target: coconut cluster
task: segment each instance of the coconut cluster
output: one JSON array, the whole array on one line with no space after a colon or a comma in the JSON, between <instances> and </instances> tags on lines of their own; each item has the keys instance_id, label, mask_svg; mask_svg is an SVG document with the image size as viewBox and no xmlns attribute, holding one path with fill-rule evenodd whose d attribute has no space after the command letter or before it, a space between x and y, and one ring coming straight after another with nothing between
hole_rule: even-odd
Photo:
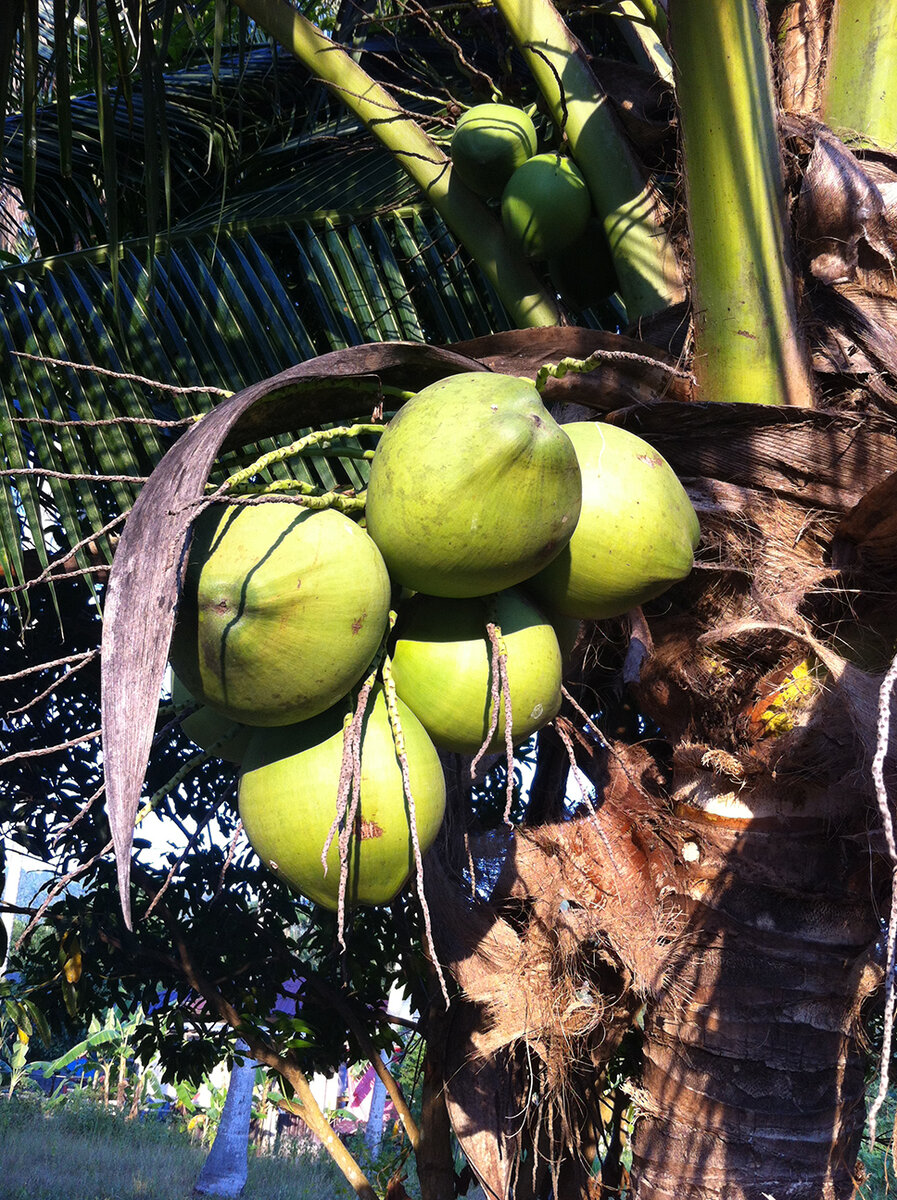
<instances>
[{"instance_id":1,"label":"coconut cluster","mask_svg":"<svg viewBox=\"0 0 897 1200\"><path fill-rule=\"evenodd\" d=\"M548 273L567 304L580 309L605 299L616 287L615 272L601 221L593 215L590 193L584 177L572 159L554 151L539 153L536 127L527 112L508 104L488 103L472 107L459 118L451 139L451 155L454 171L481 197L500 206L501 220L508 238L530 259L545 261Z\"/></svg>"},{"instance_id":2,"label":"coconut cluster","mask_svg":"<svg viewBox=\"0 0 897 1200\"><path fill-rule=\"evenodd\" d=\"M183 727L201 746L241 762L239 806L246 833L262 860L302 894L325 906L386 903L399 891L438 832L446 805L440 750L474 755L526 740L555 716L560 708L563 656L557 633L571 620L619 615L687 575L699 534L697 519L679 480L658 453L636 436L597 421L558 426L530 380L476 371L445 378L410 398L385 428L373 458L362 523L334 510L312 511L287 503L213 505L195 522L171 651L176 707L194 706ZM391 606L399 611L390 635Z\"/></svg>"}]
</instances>

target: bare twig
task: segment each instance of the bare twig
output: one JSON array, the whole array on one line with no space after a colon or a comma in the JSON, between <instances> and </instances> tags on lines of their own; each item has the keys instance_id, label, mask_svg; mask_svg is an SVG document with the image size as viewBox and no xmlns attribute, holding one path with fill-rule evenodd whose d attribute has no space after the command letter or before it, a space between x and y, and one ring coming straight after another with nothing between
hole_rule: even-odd
<instances>
[{"instance_id":1,"label":"bare twig","mask_svg":"<svg viewBox=\"0 0 897 1200\"><path fill-rule=\"evenodd\" d=\"M469 62L459 42L450 36L447 30L442 23L434 19L424 6L416 0L407 6L407 12L414 14L435 37L442 41L450 47L460 65L467 73L473 83L478 83L491 95L499 92L495 82L485 73Z\"/></svg>"},{"instance_id":2,"label":"bare twig","mask_svg":"<svg viewBox=\"0 0 897 1200\"><path fill-rule=\"evenodd\" d=\"M65 750L82 743L100 737L102 730L96 729L66 742L48 747L37 748L29 751L22 751L0 758L0 765L5 765L13 761L49 755L58 751Z\"/></svg>"},{"instance_id":3,"label":"bare twig","mask_svg":"<svg viewBox=\"0 0 897 1200\"><path fill-rule=\"evenodd\" d=\"M76 665L68 668L41 692L35 696L31 697L26 703L16 708L8 710L6 716L8 717L24 713L38 704L49 696L68 679L82 669L93 658L98 654L100 650L95 650L85 654L82 661Z\"/></svg>"},{"instance_id":4,"label":"bare twig","mask_svg":"<svg viewBox=\"0 0 897 1200\"><path fill-rule=\"evenodd\" d=\"M30 667L14 673L0 676L0 683L5 683L47 670L74 663L82 665L99 654L99 649L93 649Z\"/></svg>"},{"instance_id":5,"label":"bare twig","mask_svg":"<svg viewBox=\"0 0 897 1200\"><path fill-rule=\"evenodd\" d=\"M87 871L101 858L113 848L113 843L111 839L104 847L91 858L58 879L48 893L44 901L15 943L15 949L18 951L39 923L41 918L55 898L75 879Z\"/></svg>"},{"instance_id":6,"label":"bare twig","mask_svg":"<svg viewBox=\"0 0 897 1200\"><path fill-rule=\"evenodd\" d=\"M97 565L69 571L57 571L44 572L41 577L16 585L0 588L0 595L6 595L29 590L47 579L52 579L54 583L90 575L102 575L110 570L109 565L99 564Z\"/></svg>"},{"instance_id":7,"label":"bare twig","mask_svg":"<svg viewBox=\"0 0 897 1200\"><path fill-rule=\"evenodd\" d=\"M106 418L98 420L76 419L65 420L54 418L28 417L15 417L10 420L15 424L37 425L57 428L75 428L90 429L110 426L133 425L150 426L166 428L177 428L195 424L198 418L190 417L173 420L124 416L113 418Z\"/></svg>"},{"instance_id":8,"label":"bare twig","mask_svg":"<svg viewBox=\"0 0 897 1200\"><path fill-rule=\"evenodd\" d=\"M105 790L105 784L102 784L88 799L82 806L74 817L63 825L52 837L51 844L55 847L64 835L77 825L89 811L97 799L101 797Z\"/></svg>"},{"instance_id":9,"label":"bare twig","mask_svg":"<svg viewBox=\"0 0 897 1200\"><path fill-rule=\"evenodd\" d=\"M84 473L62 472L44 468L28 467L0 469L0 477L19 477L26 476L57 479L69 481L115 482L134 483L145 483L149 476L115 475Z\"/></svg>"},{"instance_id":10,"label":"bare twig","mask_svg":"<svg viewBox=\"0 0 897 1200\"><path fill-rule=\"evenodd\" d=\"M490 723L483 743L470 765L470 778L474 780L478 765L488 750L496 731L499 719L501 699L501 676L500 659L502 649L500 635L494 622L487 621L486 629L491 648L490 675L491 698L490 703Z\"/></svg>"},{"instance_id":11,"label":"bare twig","mask_svg":"<svg viewBox=\"0 0 897 1200\"><path fill-rule=\"evenodd\" d=\"M233 392L210 386L198 385L184 386L168 384L132 373L124 373L90 364L76 363L68 360L55 358L18 351L14 351L13 356L80 371L85 371L125 381L136 382L161 391L167 391L179 394L200 393L229 397Z\"/></svg>"},{"instance_id":12,"label":"bare twig","mask_svg":"<svg viewBox=\"0 0 897 1200\"><path fill-rule=\"evenodd\" d=\"M131 511L127 510L118 515L98 530L92 531L65 552L65 557L54 560L37 576L18 585L0 588L0 595L25 590L50 578L57 579L67 578L73 575L83 575L95 570L105 570L109 568L103 565L93 568L70 572L58 572L56 568L71 560L78 551L94 542L124 522Z\"/></svg>"},{"instance_id":13,"label":"bare twig","mask_svg":"<svg viewBox=\"0 0 897 1200\"><path fill-rule=\"evenodd\" d=\"M383 663L383 673L387 710L397 756L400 763L404 795L408 808L409 828L416 868L416 884L424 923L427 945L447 1008L450 1003L446 982L436 951L429 909L425 895L422 854L418 834L415 803L412 793L404 736L399 715L394 681L392 677L390 660L386 656Z\"/></svg>"},{"instance_id":14,"label":"bare twig","mask_svg":"<svg viewBox=\"0 0 897 1200\"><path fill-rule=\"evenodd\" d=\"M570 766L575 778L583 800L594 814L595 809L590 795L591 786L576 761L574 747L569 733L565 727L565 723L556 719L553 724L556 731L566 749Z\"/></svg>"},{"instance_id":15,"label":"bare twig","mask_svg":"<svg viewBox=\"0 0 897 1200\"><path fill-rule=\"evenodd\" d=\"M229 845L228 851L223 864L219 879L213 899L217 898L223 889L225 876L235 854L238 841L243 829L243 822L239 820L236 829Z\"/></svg>"}]
</instances>

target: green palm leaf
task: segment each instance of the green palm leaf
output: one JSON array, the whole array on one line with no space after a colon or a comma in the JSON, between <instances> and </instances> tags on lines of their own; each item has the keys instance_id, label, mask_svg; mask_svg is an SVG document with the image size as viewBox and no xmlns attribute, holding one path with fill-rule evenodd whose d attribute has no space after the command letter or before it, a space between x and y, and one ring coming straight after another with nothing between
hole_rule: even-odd
<instances>
[{"instance_id":1,"label":"green palm leaf","mask_svg":"<svg viewBox=\"0 0 897 1200\"><path fill-rule=\"evenodd\" d=\"M34 531L48 502L72 545L129 508L138 488L178 431L149 422L185 420L207 412L215 397L207 391L164 391L127 377L130 373L176 387L236 390L316 354L359 342L408 338L444 342L483 334L508 323L483 280L465 261L441 221L429 209L405 208L390 215L349 221L313 215L297 223L240 221L234 230L177 235L157 253L153 281L149 280L142 243L125 245L118 263L118 304L115 299L108 254L98 249L54 260L47 269L25 265L0 272L0 331L9 353L0 369L3 468L41 468L62 477L17 474L0 510L0 534L6 571L18 579L23 569L18 545L23 518ZM299 478L323 488L365 486L366 462L346 454L278 465L268 478ZM93 365L117 376L61 366L47 359ZM107 561L112 547L103 539L98 550ZM89 567L88 553L81 551L79 565ZM45 427L40 419L71 423ZM21 350L37 358L15 357Z\"/></svg>"}]
</instances>

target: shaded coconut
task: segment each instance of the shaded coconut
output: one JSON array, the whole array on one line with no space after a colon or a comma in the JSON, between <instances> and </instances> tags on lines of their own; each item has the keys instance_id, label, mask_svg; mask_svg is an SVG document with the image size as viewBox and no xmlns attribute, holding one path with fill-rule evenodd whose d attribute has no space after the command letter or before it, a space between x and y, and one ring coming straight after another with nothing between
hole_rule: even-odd
<instances>
[{"instance_id":1,"label":"shaded coconut","mask_svg":"<svg viewBox=\"0 0 897 1200\"><path fill-rule=\"evenodd\" d=\"M173 671L171 702L177 714L187 713L180 722L182 731L199 748L219 758L240 764L254 730L249 726L233 721L206 705L200 704Z\"/></svg>"},{"instance_id":2,"label":"shaded coconut","mask_svg":"<svg viewBox=\"0 0 897 1200\"><path fill-rule=\"evenodd\" d=\"M618 287L615 268L602 221L591 216L583 233L572 243L552 256L547 263L548 272L563 301L573 310L580 311L607 299Z\"/></svg>"},{"instance_id":3,"label":"shaded coconut","mask_svg":"<svg viewBox=\"0 0 897 1200\"><path fill-rule=\"evenodd\" d=\"M534 125L527 113L510 105L495 103L486 103L471 108L459 118L451 140L451 156L454 167L464 182L477 194L487 199L498 199L511 176L520 165L537 152L537 137Z\"/></svg>"},{"instance_id":4,"label":"shaded coconut","mask_svg":"<svg viewBox=\"0 0 897 1200\"><path fill-rule=\"evenodd\" d=\"M501 205L502 223L509 237L528 258L543 259L558 254L578 239L585 231L591 212L591 196L582 174L573 162L554 153L547 153L534 156L521 165L510 178L502 195Z\"/></svg>"},{"instance_id":5,"label":"shaded coconut","mask_svg":"<svg viewBox=\"0 0 897 1200\"><path fill-rule=\"evenodd\" d=\"M235 721L252 725L286 725L312 716L331 706L357 682L377 651L387 624L391 586L381 555L365 531L347 517L333 510L309 511L292 504L268 503L255 506L216 506L205 511L196 522L170 654L172 666L195 697Z\"/></svg>"},{"instance_id":6,"label":"shaded coconut","mask_svg":"<svg viewBox=\"0 0 897 1200\"><path fill-rule=\"evenodd\" d=\"M408 588L431 595L473 597L505 589L529 577L559 553L571 535L580 511L581 483L575 451L567 435L547 412L534 385L526 379L482 372L458 374L427 387L400 409L382 436L372 462L366 506L368 532L380 548L392 577Z\"/></svg>"},{"instance_id":7,"label":"shaded coconut","mask_svg":"<svg viewBox=\"0 0 897 1200\"><path fill-rule=\"evenodd\" d=\"M561 705L562 657L555 630L538 608L517 591L506 591L492 598L449 599L418 595L402 609L392 648L392 670L397 692L420 719L439 748L474 755L487 739L493 707L492 647L486 629L487 620L495 620L500 627L507 652L507 671L511 702L513 743L522 743L556 715ZM498 725L488 748L489 752L505 746L505 706L500 700Z\"/></svg>"},{"instance_id":8,"label":"shaded coconut","mask_svg":"<svg viewBox=\"0 0 897 1200\"><path fill-rule=\"evenodd\" d=\"M599 619L619 615L667 590L691 571L700 533L698 519L683 486L667 462L647 442L626 430L601 422L575 422L564 426L576 449L582 471L583 485L582 513L572 539L557 558L526 585L551 611L570 617Z\"/></svg>"},{"instance_id":9,"label":"shaded coconut","mask_svg":"<svg viewBox=\"0 0 897 1200\"><path fill-rule=\"evenodd\" d=\"M321 855L335 816L343 754L343 720L348 707L341 705L309 721L290 727L257 731L246 753L239 786L239 811L248 837L259 857L292 887L310 899L334 911L338 908L340 873L338 837L329 846L325 875ZM400 763L396 753L382 687L372 691L364 721L361 749L360 811L350 840L347 903L374 905L390 902L414 870L414 855ZM398 702L421 853L430 847L442 823L445 805L445 782L437 752L421 723L403 702Z\"/></svg>"}]
</instances>

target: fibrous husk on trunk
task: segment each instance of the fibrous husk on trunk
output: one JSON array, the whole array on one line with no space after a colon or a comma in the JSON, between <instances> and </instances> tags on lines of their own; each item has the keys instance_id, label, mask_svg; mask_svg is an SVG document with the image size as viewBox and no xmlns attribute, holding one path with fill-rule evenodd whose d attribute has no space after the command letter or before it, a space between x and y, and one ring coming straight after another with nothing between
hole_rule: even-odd
<instances>
[{"instance_id":1,"label":"fibrous husk on trunk","mask_svg":"<svg viewBox=\"0 0 897 1200\"><path fill-rule=\"evenodd\" d=\"M646 1076L636 1093L638 1196L660 1197L667 1176L696 1198L723 1195L760 1197L755 1180L774 1179L783 1194L792 1194L796 1171L808 1180L794 1195L842 1195L850 1166L825 1160L825 1145L855 1150L862 1123L861 1005L881 979L871 954L878 927L870 891L871 757L874 751L877 692L886 660L864 640L864 610L855 593L885 568L890 537L887 482L897 459L897 432L874 387L862 392L845 376L826 408L798 411L672 400L626 401L627 381L611 414L601 397L602 365L571 393L554 398L578 419L591 408L637 432L660 450L683 480L701 519L703 535L695 571L686 582L646 608L639 670L623 679L628 625L606 621L576 657L581 696L600 694L590 709L623 699L659 729L660 759L618 743L608 751L565 709L579 764L596 786L595 812L541 825L469 843L473 861L496 864L489 902L469 897L463 923L440 904L442 934L466 927L473 941L441 943L460 992L448 1101L454 1126L489 1194L524 1196L550 1184L521 1180L519 1155L525 1142L541 1145L556 1173L582 1155L590 1110L581 1065L593 1058L593 1081L632 1019L634 998L647 1004ZM532 1102L564 1096L549 1137ZM564 1195L587 1196L589 1187L572 1169ZM515 335L514 362L525 362L527 337ZM813 1116L797 1112L802 1094L812 1098ZM470 895L470 875L449 888ZM881 894L881 873L874 868L871 889Z\"/></svg>"},{"instance_id":2,"label":"fibrous husk on trunk","mask_svg":"<svg viewBox=\"0 0 897 1200\"><path fill-rule=\"evenodd\" d=\"M473 869L494 878L486 900L434 868L428 876L428 894L439 950L462 992L454 1007L446 1087L448 1108L462 1148L488 1194L503 1197L539 1194L541 1172L564 1171L570 1188L582 1170L581 1142L596 1114L583 1095L611 1060L645 996L675 983L665 977L666 945L676 926L676 911L665 902L673 887L674 856L669 830L662 840L657 833L656 767L644 750L615 744L607 750L591 745L589 773L597 791L594 808L568 821L467 839ZM525 1144L541 1146L542 1164L524 1163L519 1154Z\"/></svg>"}]
</instances>

